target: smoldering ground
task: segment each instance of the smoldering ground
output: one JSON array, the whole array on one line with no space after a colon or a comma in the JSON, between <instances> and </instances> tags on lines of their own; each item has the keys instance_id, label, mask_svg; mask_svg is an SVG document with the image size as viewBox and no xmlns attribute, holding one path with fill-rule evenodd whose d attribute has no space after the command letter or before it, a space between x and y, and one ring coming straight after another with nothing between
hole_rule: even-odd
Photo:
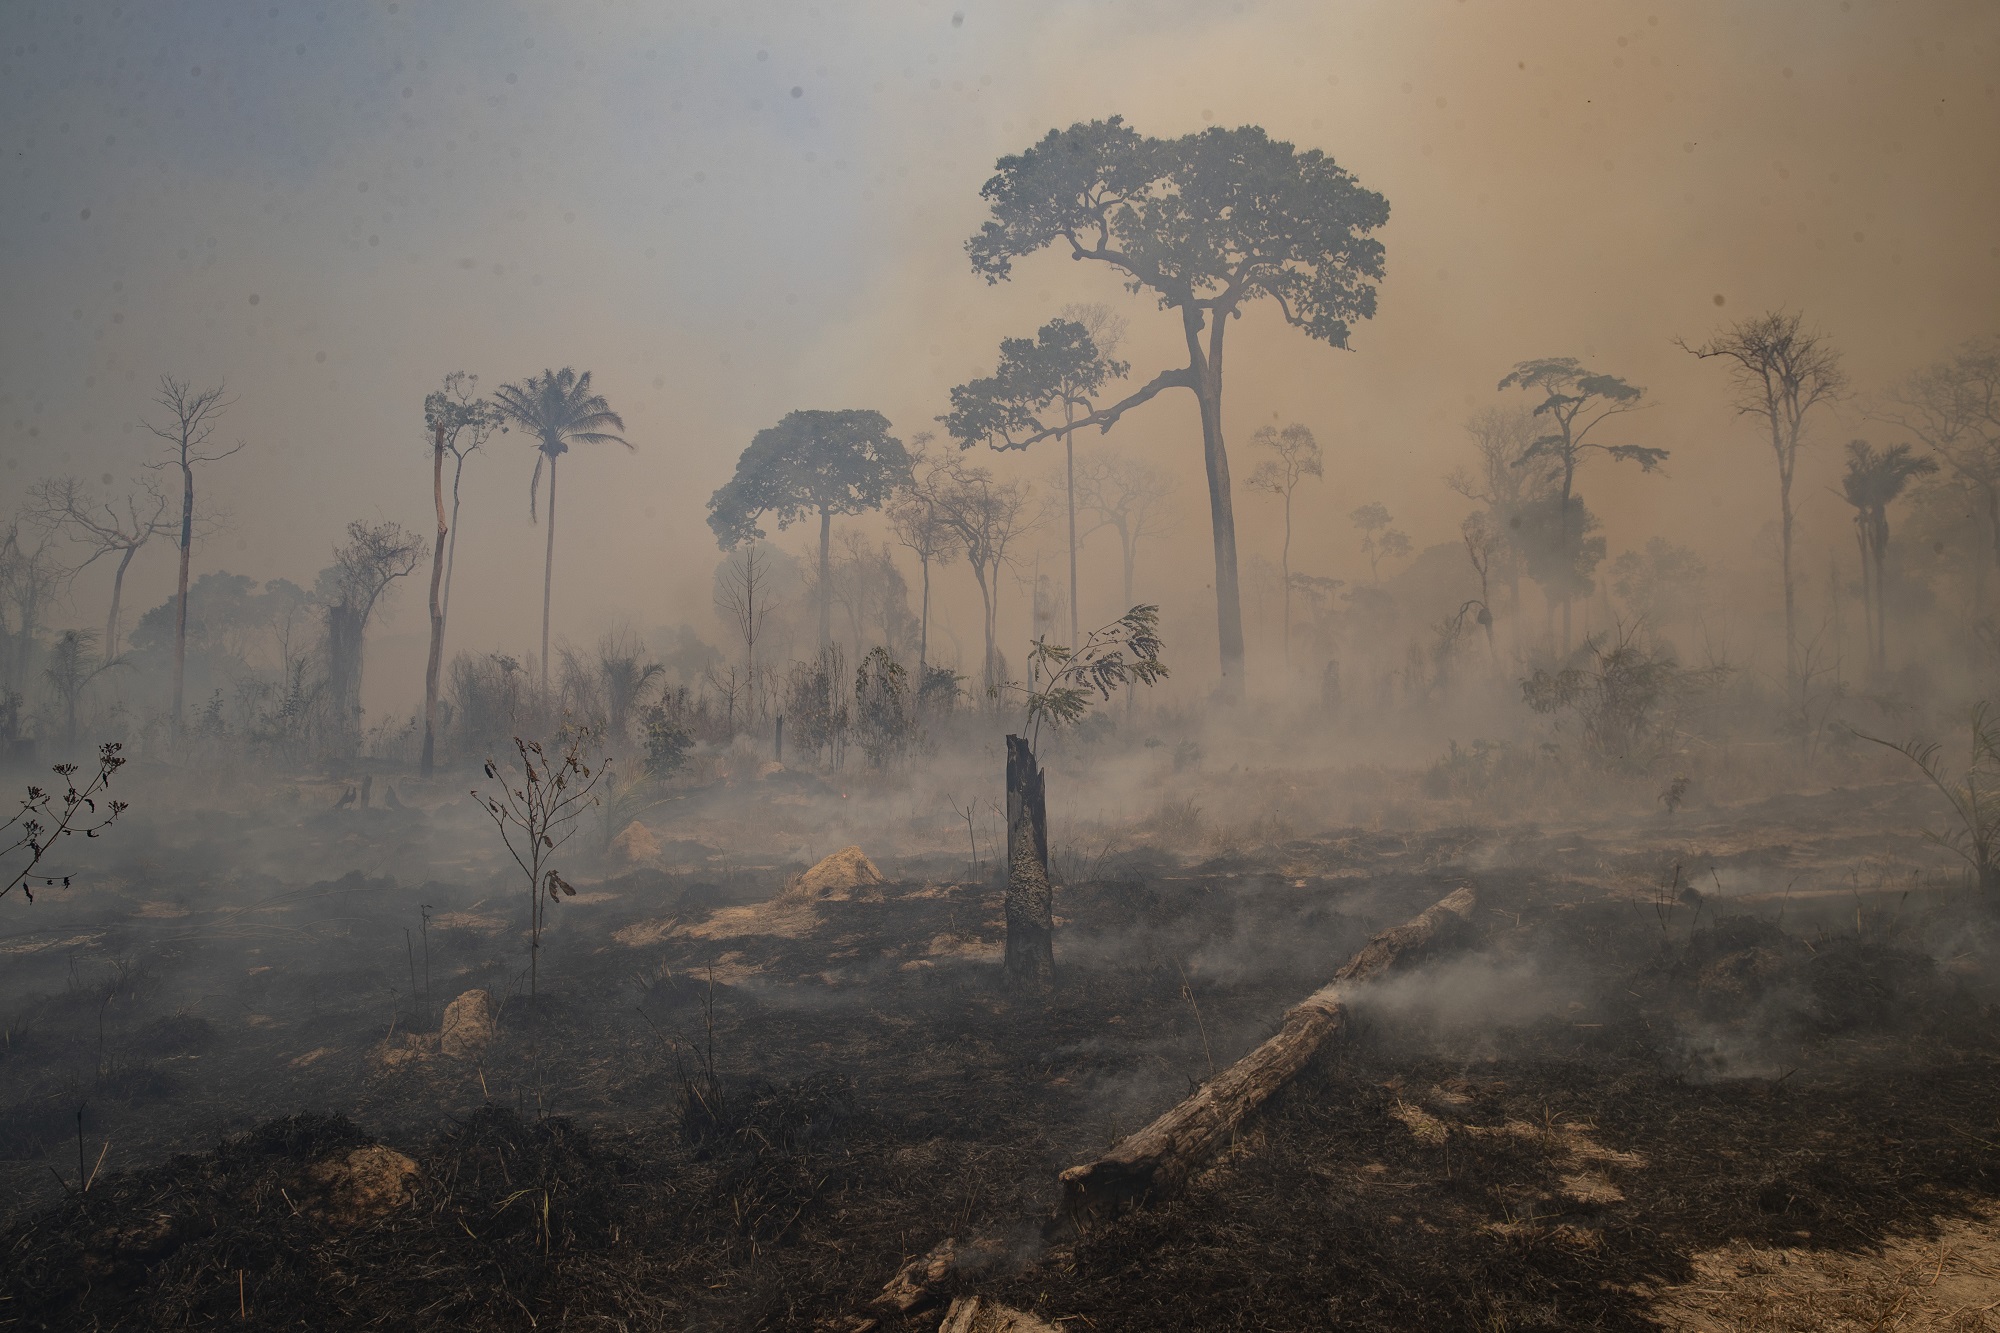
<instances>
[{"instance_id":1,"label":"smoldering ground","mask_svg":"<svg viewBox=\"0 0 2000 1333\"><path fill-rule=\"evenodd\" d=\"M1236 1159L1189 1194L1048 1252L1032 1246L952 1280L1091 1318L1135 1327L1318 1308L1332 1298L1361 1323L1544 1309L1561 1323L1639 1307L1608 1275L1670 1281L1695 1247L1731 1234L1858 1243L1982 1177L1977 1145L1925 1127L1979 1114L1981 1092L1960 1073L1990 1032L1985 916L1951 879L1890 880L1855 894L1667 895L1653 876L1664 853L1621 821L1387 833L1351 828L1273 842L1218 823L1174 852L1144 820L1099 814L1120 847L1060 890L1056 991L1029 1005L996 984L1002 926L993 865L968 878L953 826L912 822L908 793L853 783L778 787L786 807L752 784L716 792L658 866L602 865L545 939L542 995L523 994L524 910L471 817L407 784L409 811L244 811L241 826L158 819L128 859L107 841L94 893L45 898L46 925L10 939L9 1179L18 1183L32 1254L20 1295L52 1311L86 1298L66 1278L107 1260L100 1215L137 1191L254 1222L248 1169L303 1199L315 1164L373 1136L413 1155L430 1208L386 1233L432 1257L441 1306L474 1323L506 1317L465 1285L522 1250L553 1256L517 1293L532 1309L783 1324L865 1307L888 1272L947 1234L1035 1235L1056 1170L1093 1156L1253 1046L1372 932L1425 906L1470 871L1482 887L1481 918L1453 949L1354 996L1355 1037L1257 1123ZM891 841L883 885L771 918L800 862L758 865L725 831L747 817L778 833L824 809ZM281 1312L296 1295L233 1231L173 1222L163 1243L173 1280L133 1291L124 1318L233 1303L239 1266L250 1298ZM1315 1232L1345 1247L1329 1274L1171 1312L1112 1276L1139 1256L1160 1272L1244 1270L1214 1246L1245 1225L1277 1253L1324 1254ZM249 1141L218 1158L201 1201L174 1172L121 1176L300 1105L348 1113L361 1128ZM507 1211L464 1173L481 1152L576 1200L552 1231L490 1229ZM1902 811L1862 802L1815 827L1786 810L1794 874L1862 836L1893 841ZM1920 1068L1929 1092L1887 1110L1905 1126L1893 1206L1886 1177L1849 1169L1844 1127L1871 1121ZM445 1001L478 986L500 1001L494 1043L471 1062L425 1052ZM411 878L374 873L301 881L232 871L217 847L256 847L274 864L405 854ZM1761 1143L1770 1160L1726 1196L1681 1174L1710 1145ZM274 1243L294 1266L314 1247L366 1272L366 1237L300 1218ZM1358 1181L1289 1219L1270 1210L1275 1171ZM1511 1250L1519 1229L1596 1239L1528 1261ZM1415 1219L1452 1239L1444 1268L1400 1239ZM90 1170L107 1139L102 1181L73 1199L78 1105ZM343 1318L364 1319L378 1296L366 1283L341 1287ZM1637 1245L1620 1220L1635 1208L1653 1230Z\"/></svg>"}]
</instances>

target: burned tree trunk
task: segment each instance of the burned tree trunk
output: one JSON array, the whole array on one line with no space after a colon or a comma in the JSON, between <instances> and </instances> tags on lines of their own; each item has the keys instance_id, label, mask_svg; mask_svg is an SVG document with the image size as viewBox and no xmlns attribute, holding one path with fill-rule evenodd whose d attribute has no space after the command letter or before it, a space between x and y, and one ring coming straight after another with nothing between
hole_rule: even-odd
<instances>
[{"instance_id":1,"label":"burned tree trunk","mask_svg":"<svg viewBox=\"0 0 2000 1333\"><path fill-rule=\"evenodd\" d=\"M1044 775L1026 739L1008 735L1006 782L1008 838L1008 875L1005 899L1006 940L1004 969L1010 985L1039 988L1051 982L1053 970L1052 938L1053 934L1052 886L1049 874Z\"/></svg>"},{"instance_id":2,"label":"burned tree trunk","mask_svg":"<svg viewBox=\"0 0 2000 1333\"><path fill-rule=\"evenodd\" d=\"M1302 1070L1317 1052L1348 1026L1343 994L1357 985L1381 975L1433 941L1445 927L1461 924L1472 912L1476 892L1467 885L1407 922L1380 934L1338 971L1333 980L1286 1013L1281 1030L1146 1127L1120 1141L1101 1159L1064 1170L1060 1177L1063 1217L1112 1216L1126 1203L1171 1192L1221 1149L1242 1122Z\"/></svg>"},{"instance_id":3,"label":"burned tree trunk","mask_svg":"<svg viewBox=\"0 0 2000 1333\"><path fill-rule=\"evenodd\" d=\"M363 618L358 610L344 600L326 608L328 684L332 708L335 752L342 757L350 757L358 752L361 739L361 706L360 702Z\"/></svg>"}]
</instances>

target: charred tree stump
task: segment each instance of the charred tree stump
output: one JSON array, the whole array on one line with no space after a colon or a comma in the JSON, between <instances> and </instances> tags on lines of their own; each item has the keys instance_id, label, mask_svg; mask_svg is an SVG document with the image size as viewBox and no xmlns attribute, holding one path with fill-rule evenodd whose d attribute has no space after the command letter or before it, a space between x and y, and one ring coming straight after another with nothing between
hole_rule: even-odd
<instances>
[{"instance_id":1,"label":"charred tree stump","mask_svg":"<svg viewBox=\"0 0 2000 1333\"><path fill-rule=\"evenodd\" d=\"M1059 1219L1075 1220L1113 1215L1126 1204L1172 1193L1226 1144L1238 1126L1294 1077L1328 1043L1348 1029L1343 993L1384 974L1431 943L1443 930L1469 919L1477 895L1466 885L1411 920L1378 935L1335 974L1334 979L1287 1012L1279 1032L1213 1078L1145 1128L1121 1140L1101 1159L1064 1170L1059 1179L1063 1195Z\"/></svg>"},{"instance_id":2,"label":"charred tree stump","mask_svg":"<svg viewBox=\"0 0 2000 1333\"><path fill-rule=\"evenodd\" d=\"M1026 739L1011 734L1007 738L1006 784L1008 840L1008 874L1005 901L1006 938L1005 973L1009 984L1029 988L1045 987L1053 979L1053 896L1049 868L1044 775Z\"/></svg>"}]
</instances>

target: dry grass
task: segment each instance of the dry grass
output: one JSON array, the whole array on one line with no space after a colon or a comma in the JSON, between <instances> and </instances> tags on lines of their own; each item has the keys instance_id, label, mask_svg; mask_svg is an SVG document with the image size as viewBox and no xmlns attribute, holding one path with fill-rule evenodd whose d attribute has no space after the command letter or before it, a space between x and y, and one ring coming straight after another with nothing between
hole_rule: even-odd
<instances>
[{"instance_id":1,"label":"dry grass","mask_svg":"<svg viewBox=\"0 0 2000 1333\"><path fill-rule=\"evenodd\" d=\"M1650 1312L1664 1327L1684 1333L1709 1333L1721 1330L1782 1330L1787 1333L1830 1330L1950 1330L1956 1333L2000 1328L2000 1206L1989 1206L1970 1217L1945 1221L1932 1236L1892 1238L1873 1251L1849 1252L1767 1247L1744 1241L1693 1256L1694 1280L1661 1291Z\"/></svg>"}]
</instances>

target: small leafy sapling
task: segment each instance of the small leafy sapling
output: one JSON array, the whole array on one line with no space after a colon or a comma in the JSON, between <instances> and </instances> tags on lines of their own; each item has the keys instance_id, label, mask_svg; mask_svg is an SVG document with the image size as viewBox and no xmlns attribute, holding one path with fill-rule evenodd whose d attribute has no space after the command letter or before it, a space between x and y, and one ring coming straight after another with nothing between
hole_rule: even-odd
<instances>
[{"instance_id":1,"label":"small leafy sapling","mask_svg":"<svg viewBox=\"0 0 2000 1333\"><path fill-rule=\"evenodd\" d=\"M0 863L12 864L0 889L0 899L19 888L28 901L33 902L33 886L69 886L70 875L52 876L37 870L61 839L78 834L94 839L128 809L128 803L108 799L100 806L114 773L127 762L121 755L122 745L111 741L100 746L96 771L78 787L79 766L73 763L57 764L52 770L62 781L63 791L29 785L16 814L0 827L0 836L11 834L15 840L0 850Z\"/></svg>"},{"instance_id":2,"label":"small leafy sapling","mask_svg":"<svg viewBox=\"0 0 2000 1333\"><path fill-rule=\"evenodd\" d=\"M497 797L473 791L499 829L508 852L527 878L530 895L530 995L536 995L539 953L548 904L577 892L550 864L559 850L575 835L582 812L598 803L596 789L609 770L610 758L591 768L583 759L592 734L585 728L568 732L559 752L551 758L540 743L514 738L518 756L518 773L489 759L483 768L487 776L500 784Z\"/></svg>"},{"instance_id":3,"label":"small leafy sapling","mask_svg":"<svg viewBox=\"0 0 2000 1333\"><path fill-rule=\"evenodd\" d=\"M1158 608L1140 604L1112 623L1091 632L1078 647L1053 644L1039 637L1029 652L1029 683L1012 687L1026 696L1025 736L1008 735L1006 772L1008 857L1005 969L1010 984L1029 987L1047 986L1053 974L1053 884L1050 876L1044 774L1034 750L1045 724L1052 730L1080 721L1095 702L1109 699L1118 689L1153 684L1169 675L1159 656L1164 646L1158 632Z\"/></svg>"},{"instance_id":4,"label":"small leafy sapling","mask_svg":"<svg viewBox=\"0 0 2000 1333\"><path fill-rule=\"evenodd\" d=\"M1045 722L1053 730L1082 720L1094 702L1108 700L1118 689L1154 684L1170 674L1159 658L1164 644L1158 632L1158 607L1138 604L1117 620L1092 631L1077 648L1047 642L1045 638L1035 639L1028 656L1030 679L1026 685L1014 687L1024 694L1026 707L1024 726L1032 750Z\"/></svg>"},{"instance_id":5,"label":"small leafy sapling","mask_svg":"<svg viewBox=\"0 0 2000 1333\"><path fill-rule=\"evenodd\" d=\"M1856 732L1860 737L1905 755L1945 797L1952 808L1955 826L1941 831L1924 829L1926 838L1963 858L1975 874L1981 892L2000 895L2000 723L1990 718L1986 702L1975 705L1969 717L1967 761L1956 780L1948 776L1941 761L1942 746L1937 743L1893 742Z\"/></svg>"}]
</instances>

